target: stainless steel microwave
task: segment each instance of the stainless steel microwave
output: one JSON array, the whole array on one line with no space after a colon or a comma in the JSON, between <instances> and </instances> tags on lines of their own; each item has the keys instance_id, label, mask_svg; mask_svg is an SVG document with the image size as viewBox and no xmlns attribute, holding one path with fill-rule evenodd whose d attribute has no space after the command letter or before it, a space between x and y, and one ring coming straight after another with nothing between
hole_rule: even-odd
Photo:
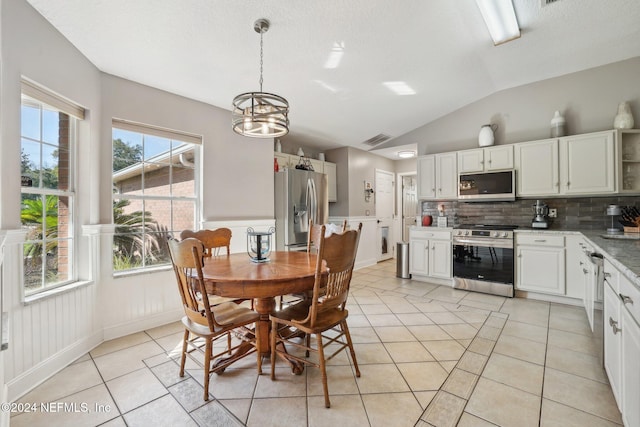
<instances>
[{"instance_id":1,"label":"stainless steel microwave","mask_svg":"<svg viewBox=\"0 0 640 427\"><path fill-rule=\"evenodd\" d=\"M506 171L492 172L485 172L469 174L460 174L458 184L458 199L465 201L514 201L516 193L515 169Z\"/></svg>"}]
</instances>

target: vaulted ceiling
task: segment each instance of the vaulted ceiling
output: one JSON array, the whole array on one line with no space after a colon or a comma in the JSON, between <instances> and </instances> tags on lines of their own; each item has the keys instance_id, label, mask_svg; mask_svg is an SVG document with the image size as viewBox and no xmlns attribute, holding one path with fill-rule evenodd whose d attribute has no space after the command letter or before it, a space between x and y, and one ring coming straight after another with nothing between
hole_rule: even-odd
<instances>
[{"instance_id":1,"label":"vaulted ceiling","mask_svg":"<svg viewBox=\"0 0 640 427\"><path fill-rule=\"evenodd\" d=\"M257 18L267 18L272 26L264 36L264 91L282 95L290 101L291 138L301 144L328 149L344 146L371 149L364 141L380 134L397 137L497 91L601 65L640 55L640 0L555 0L513 0L523 37L494 47L475 0L240 0L27 0L101 71L227 109L237 94L259 89L259 36L252 27ZM386 86L387 82L403 82L415 93L399 95ZM339 63L333 68L327 63L333 51L343 51Z\"/></svg>"}]
</instances>

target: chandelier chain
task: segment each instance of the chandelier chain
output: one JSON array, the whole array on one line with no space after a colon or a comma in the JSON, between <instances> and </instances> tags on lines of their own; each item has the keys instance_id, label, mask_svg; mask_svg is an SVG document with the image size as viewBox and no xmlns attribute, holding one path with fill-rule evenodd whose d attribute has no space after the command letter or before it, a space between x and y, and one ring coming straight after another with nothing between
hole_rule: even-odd
<instances>
[{"instance_id":1,"label":"chandelier chain","mask_svg":"<svg viewBox=\"0 0 640 427\"><path fill-rule=\"evenodd\" d=\"M260 78L259 80L260 92L262 92L263 82L263 32L260 32Z\"/></svg>"}]
</instances>

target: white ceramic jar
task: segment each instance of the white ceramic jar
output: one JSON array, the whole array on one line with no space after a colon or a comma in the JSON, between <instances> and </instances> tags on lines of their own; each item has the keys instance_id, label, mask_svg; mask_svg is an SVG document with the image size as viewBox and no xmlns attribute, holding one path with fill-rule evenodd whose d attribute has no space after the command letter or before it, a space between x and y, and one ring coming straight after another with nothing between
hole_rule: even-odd
<instances>
[{"instance_id":1,"label":"white ceramic jar","mask_svg":"<svg viewBox=\"0 0 640 427\"><path fill-rule=\"evenodd\" d=\"M494 132L497 128L497 125L493 124L486 124L481 127L479 134L478 141L480 147L491 146L493 145L495 140L494 136Z\"/></svg>"},{"instance_id":2,"label":"white ceramic jar","mask_svg":"<svg viewBox=\"0 0 640 427\"><path fill-rule=\"evenodd\" d=\"M618 114L615 116L613 126L617 129L629 129L633 128L634 124L634 120L630 110L629 104L626 102L621 102L618 107Z\"/></svg>"}]
</instances>

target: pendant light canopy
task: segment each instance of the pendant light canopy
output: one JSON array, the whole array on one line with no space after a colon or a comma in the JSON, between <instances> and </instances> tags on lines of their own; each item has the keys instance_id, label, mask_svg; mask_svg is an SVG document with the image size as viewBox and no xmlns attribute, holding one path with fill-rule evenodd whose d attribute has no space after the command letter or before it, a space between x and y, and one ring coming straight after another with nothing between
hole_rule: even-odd
<instances>
[{"instance_id":1,"label":"pendant light canopy","mask_svg":"<svg viewBox=\"0 0 640 427\"><path fill-rule=\"evenodd\" d=\"M244 136L260 138L274 138L286 135L289 131L289 102L284 98L275 94L263 92L262 88L263 80L263 34L269 30L269 21L265 19L258 19L254 24L254 30L260 34L260 91L243 93L234 98L232 112L232 124L234 132Z\"/></svg>"}]
</instances>

